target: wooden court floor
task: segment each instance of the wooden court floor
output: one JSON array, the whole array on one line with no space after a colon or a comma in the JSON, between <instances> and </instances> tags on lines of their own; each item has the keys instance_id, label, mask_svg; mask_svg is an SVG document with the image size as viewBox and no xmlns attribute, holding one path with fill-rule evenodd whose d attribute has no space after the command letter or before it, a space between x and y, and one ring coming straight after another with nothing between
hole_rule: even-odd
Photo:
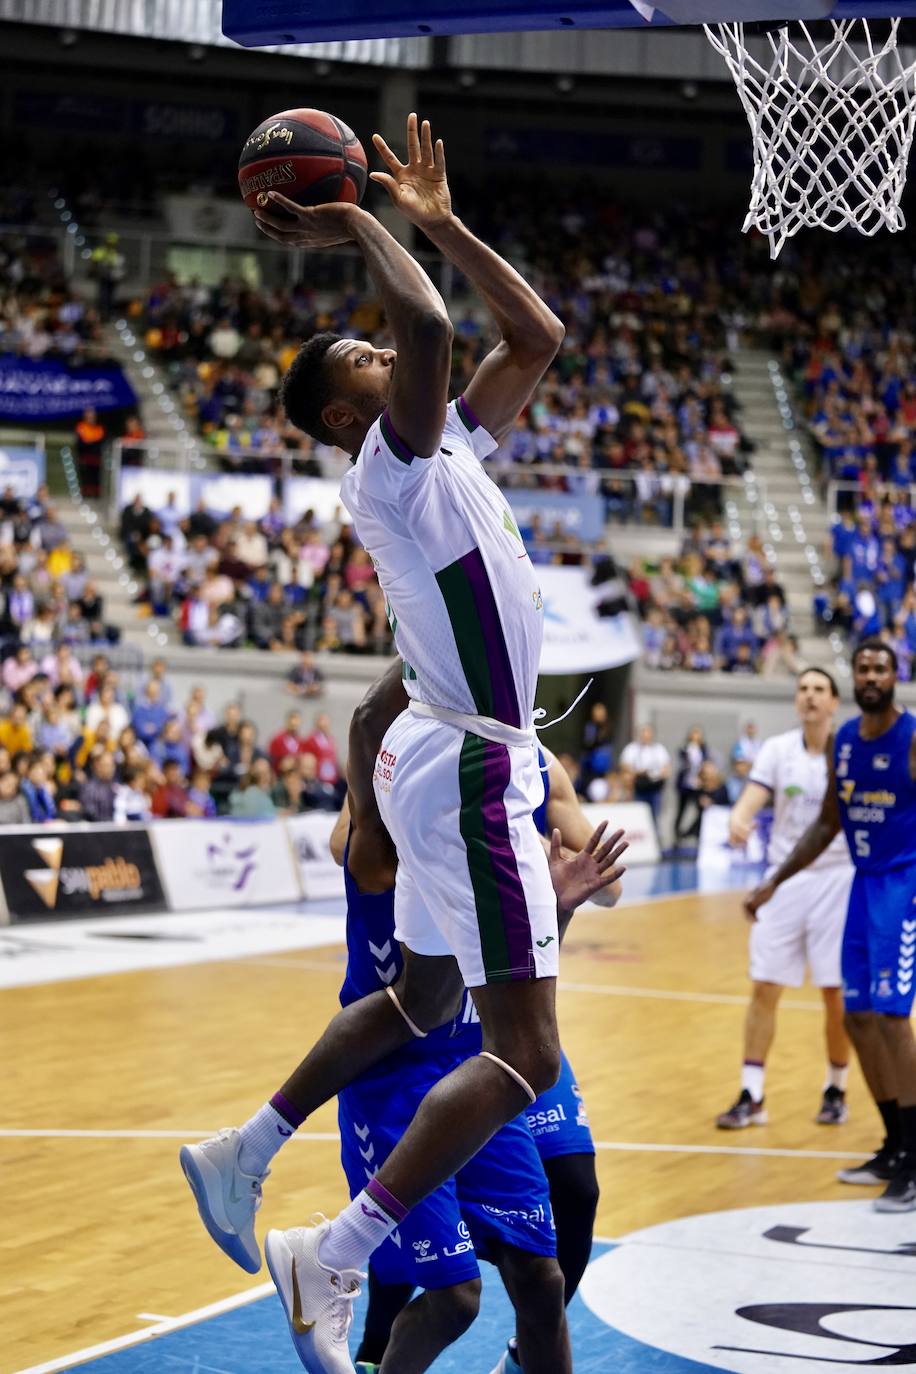
<instances>
[{"instance_id":1,"label":"wooden court floor","mask_svg":"<svg viewBox=\"0 0 916 1374\"><path fill-rule=\"evenodd\" d=\"M182 1137L240 1122L276 1088L333 1012L343 964L343 949L337 947L26 987L0 993L0 1130L47 1132L36 1136L0 1134L3 1215L0 1227L0 1374L12 1374L141 1328L150 1315L178 1316L263 1282L267 1273L248 1279L206 1239L176 1160ZM810 989L786 993L768 1081L769 1127L737 1133L717 1132L711 1121L735 1096L744 1001L747 929L735 894L669 896L618 910L580 912L564 948L559 1001L563 1039L585 1096L596 1140L602 1194L597 1231L608 1238L683 1215L735 1207L859 1195L833 1181L840 1158L870 1151L879 1138L879 1123L855 1068L850 1078L851 1121L840 1129L815 1126L824 1059L818 994ZM258 1230L303 1223L316 1209L332 1214L346 1198L337 1156L335 1107L318 1113L274 1162Z\"/></svg>"}]
</instances>

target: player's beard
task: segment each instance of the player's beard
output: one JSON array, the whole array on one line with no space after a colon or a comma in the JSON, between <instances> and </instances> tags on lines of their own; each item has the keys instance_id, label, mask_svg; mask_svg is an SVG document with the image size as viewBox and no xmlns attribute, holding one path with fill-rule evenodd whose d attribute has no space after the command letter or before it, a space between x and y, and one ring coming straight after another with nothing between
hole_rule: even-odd
<instances>
[{"instance_id":1,"label":"player's beard","mask_svg":"<svg viewBox=\"0 0 916 1374\"><path fill-rule=\"evenodd\" d=\"M894 688L892 687L884 691L876 688L854 689L854 700L864 714L882 714L892 705L894 698Z\"/></svg>"}]
</instances>

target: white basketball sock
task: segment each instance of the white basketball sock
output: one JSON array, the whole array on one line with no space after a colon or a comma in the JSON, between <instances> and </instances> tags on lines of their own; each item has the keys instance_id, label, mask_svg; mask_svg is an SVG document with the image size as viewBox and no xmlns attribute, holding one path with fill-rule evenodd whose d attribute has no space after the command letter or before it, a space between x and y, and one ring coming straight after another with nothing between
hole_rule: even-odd
<instances>
[{"instance_id":1,"label":"white basketball sock","mask_svg":"<svg viewBox=\"0 0 916 1374\"><path fill-rule=\"evenodd\" d=\"M848 1064L838 1065L832 1062L828 1062L824 1087L825 1090L831 1086L844 1092L846 1091L848 1072Z\"/></svg>"},{"instance_id":2,"label":"white basketball sock","mask_svg":"<svg viewBox=\"0 0 916 1374\"><path fill-rule=\"evenodd\" d=\"M748 1090L754 1103L759 1103L763 1100L764 1094L765 1068L764 1064L757 1061L745 1061L742 1066L741 1079L742 1090Z\"/></svg>"},{"instance_id":3,"label":"white basketball sock","mask_svg":"<svg viewBox=\"0 0 916 1374\"><path fill-rule=\"evenodd\" d=\"M405 1217L408 1212L373 1178L366 1187L332 1222L319 1247L318 1258L320 1263L336 1271L364 1269L371 1254ZM396 1210L400 1215L391 1215Z\"/></svg>"},{"instance_id":4,"label":"white basketball sock","mask_svg":"<svg viewBox=\"0 0 916 1374\"><path fill-rule=\"evenodd\" d=\"M265 1172L271 1160L293 1134L301 1120L296 1122L291 1121L279 1111L272 1100L264 1105L240 1129L241 1143L239 1153L239 1167L243 1173L259 1176Z\"/></svg>"}]
</instances>

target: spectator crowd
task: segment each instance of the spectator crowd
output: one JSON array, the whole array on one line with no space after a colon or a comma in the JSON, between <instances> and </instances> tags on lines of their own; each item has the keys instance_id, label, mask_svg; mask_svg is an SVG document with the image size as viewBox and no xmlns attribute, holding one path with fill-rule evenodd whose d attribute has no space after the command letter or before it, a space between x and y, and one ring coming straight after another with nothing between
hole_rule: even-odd
<instances>
[{"instance_id":1,"label":"spectator crowd","mask_svg":"<svg viewBox=\"0 0 916 1374\"><path fill-rule=\"evenodd\" d=\"M644 802L649 806L662 848L697 847L704 811L710 806L732 806L743 789L762 743L755 722L747 721L725 760L708 744L702 727L691 726L674 760L650 724L643 724L615 760L611 740L611 723L607 709L603 702L594 702L586 722L579 755L564 754L559 756L582 800L616 803L631 801ZM672 809L669 844L662 842L661 823L667 810Z\"/></svg>"},{"instance_id":2,"label":"spectator crowd","mask_svg":"<svg viewBox=\"0 0 916 1374\"><path fill-rule=\"evenodd\" d=\"M245 644L267 651L312 650L366 654L391 652L391 638L385 601L368 554L356 541L340 507L323 522L310 510L291 525L284 518L280 501L274 498L263 520L246 519L239 507L222 519L207 509L203 498L189 516L181 518L171 493L157 514L149 509L139 494L121 513L120 534L133 570L147 578L141 598L155 615L176 617L185 644L192 647L234 648Z\"/></svg>"},{"instance_id":3,"label":"spectator crowd","mask_svg":"<svg viewBox=\"0 0 916 1374\"><path fill-rule=\"evenodd\" d=\"M68 643L35 660L25 647L5 660L0 674L7 704L0 717L0 824L25 824L54 820L112 822L145 821L155 818L230 816L256 818L291 815L314 809L337 810L346 787L328 716L319 710L307 730L303 707L324 693L323 677L308 654L302 654L285 681L290 706L277 732L262 745L257 728L234 701L227 705L218 721L207 705L205 687L194 686L183 703L177 700L163 660L154 661L147 676L129 691L105 654L96 654L86 668Z\"/></svg>"}]
</instances>

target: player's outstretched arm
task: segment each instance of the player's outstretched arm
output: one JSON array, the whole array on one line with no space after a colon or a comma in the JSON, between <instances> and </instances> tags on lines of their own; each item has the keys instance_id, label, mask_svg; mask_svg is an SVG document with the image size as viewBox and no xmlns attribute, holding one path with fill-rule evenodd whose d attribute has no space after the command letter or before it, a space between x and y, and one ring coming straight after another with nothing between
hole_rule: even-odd
<instances>
[{"instance_id":1,"label":"player's outstretched arm","mask_svg":"<svg viewBox=\"0 0 916 1374\"><path fill-rule=\"evenodd\" d=\"M370 277L379 294L398 351L388 402L388 413L396 433L416 457L429 457L438 450L445 419L451 363L452 328L443 299L421 267L375 218L354 205L336 203L312 208L301 207L278 192L269 192L272 203L287 213L281 218L276 209L259 208L254 217L263 233L288 247L323 248L353 242L361 251Z\"/></svg>"},{"instance_id":2,"label":"player's outstretched arm","mask_svg":"<svg viewBox=\"0 0 916 1374\"><path fill-rule=\"evenodd\" d=\"M565 327L518 272L471 233L452 212L442 139L433 141L428 120L418 127L416 114L408 118L407 162L402 164L379 134L372 140L388 171L372 174L372 179L384 185L396 207L429 237L436 247L466 276L491 310L501 334L501 341L484 360L465 392L469 407L486 430L497 440L510 429L520 411L525 407L563 340Z\"/></svg>"},{"instance_id":3,"label":"player's outstretched arm","mask_svg":"<svg viewBox=\"0 0 916 1374\"><path fill-rule=\"evenodd\" d=\"M770 801L772 796L771 790L758 782L748 781L731 811L729 818L729 843L736 847L743 847L750 836L756 816Z\"/></svg>"},{"instance_id":4,"label":"player's outstretched arm","mask_svg":"<svg viewBox=\"0 0 916 1374\"><path fill-rule=\"evenodd\" d=\"M382 892L394 885L397 860L395 848L379 814L373 783L376 758L383 738L390 724L406 707L408 699L402 684L402 664L398 659L370 689L354 713L349 731L347 773L351 835L348 871L363 892Z\"/></svg>"},{"instance_id":5,"label":"player's outstretched arm","mask_svg":"<svg viewBox=\"0 0 916 1374\"><path fill-rule=\"evenodd\" d=\"M744 910L749 917L756 919L757 910L771 899L778 887L784 882L811 864L828 846L839 832L841 825L833 760L833 737L827 743L828 775L828 784L819 816L807 829L786 859L771 877L749 894L744 903Z\"/></svg>"}]
</instances>

